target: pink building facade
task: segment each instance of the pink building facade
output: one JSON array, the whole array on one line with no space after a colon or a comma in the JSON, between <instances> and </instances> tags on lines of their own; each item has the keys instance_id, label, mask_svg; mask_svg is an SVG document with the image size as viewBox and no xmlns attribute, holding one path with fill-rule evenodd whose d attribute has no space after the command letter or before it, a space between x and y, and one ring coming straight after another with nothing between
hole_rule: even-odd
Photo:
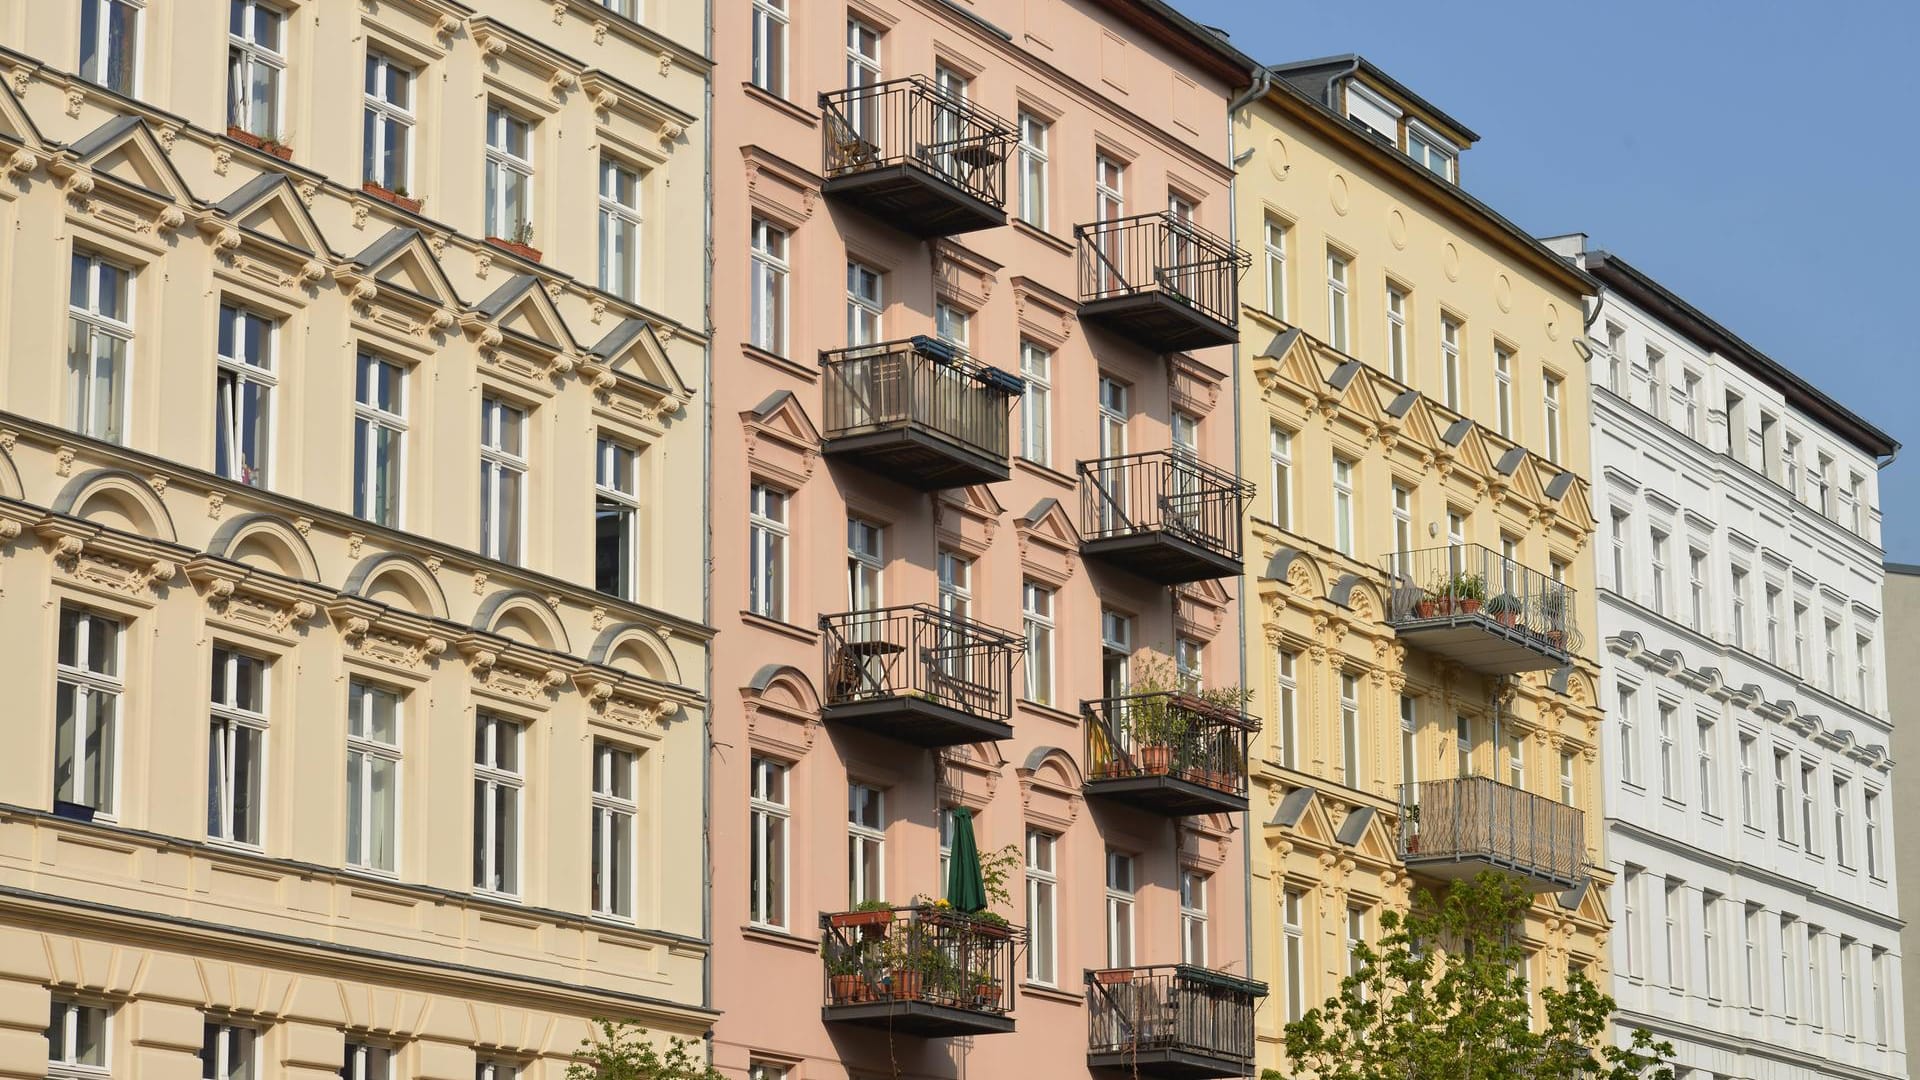
<instances>
[{"instance_id":1,"label":"pink building facade","mask_svg":"<svg viewBox=\"0 0 1920 1080\"><path fill-rule=\"evenodd\" d=\"M715 7L713 543L714 547L713 918L715 1061L728 1075L767 1080L964 1076L1245 1075L1260 987L1245 980L1246 717L1232 701L1241 666L1235 603L1246 487L1234 476L1233 341L1241 258L1230 240L1227 102L1247 81L1244 57L1157 4L1108 0L741 0ZM1013 851L1002 930L912 907L942 894L952 809L971 809L981 852Z\"/></svg>"}]
</instances>

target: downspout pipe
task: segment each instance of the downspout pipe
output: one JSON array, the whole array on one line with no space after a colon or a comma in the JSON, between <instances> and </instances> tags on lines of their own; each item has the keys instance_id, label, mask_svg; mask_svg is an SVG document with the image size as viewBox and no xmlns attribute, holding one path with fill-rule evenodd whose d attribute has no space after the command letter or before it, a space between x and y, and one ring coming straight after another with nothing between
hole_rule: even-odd
<instances>
[{"instance_id":1,"label":"downspout pipe","mask_svg":"<svg viewBox=\"0 0 1920 1080\"><path fill-rule=\"evenodd\" d=\"M713 459L715 413L713 368L715 327L713 318L714 244L714 70L714 0L704 0L703 48L710 65L704 76L703 179L705 210L703 225L703 298L705 333L702 395L705 399L702 453L702 615L704 624L712 626L713 550L712 494L714 486ZM702 754L702 936L709 944L703 971L702 1002L708 1009L714 1006L713 903L713 770L714 711L720 697L714 691L715 665L711 638L705 651L705 688L707 693ZM715 1049L713 1028L709 1026L704 1038L708 1066L713 1066Z\"/></svg>"}]
</instances>

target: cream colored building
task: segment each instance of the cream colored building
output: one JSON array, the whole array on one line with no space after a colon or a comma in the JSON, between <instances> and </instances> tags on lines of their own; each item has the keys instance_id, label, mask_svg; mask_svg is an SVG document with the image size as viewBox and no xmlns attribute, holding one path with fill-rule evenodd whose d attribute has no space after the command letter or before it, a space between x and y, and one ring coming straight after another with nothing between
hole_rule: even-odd
<instances>
[{"instance_id":1,"label":"cream colored building","mask_svg":"<svg viewBox=\"0 0 1920 1080\"><path fill-rule=\"evenodd\" d=\"M1242 474L1258 482L1248 546L1247 677L1262 725L1253 766L1253 969L1274 995L1260 1015L1261 1065L1282 1069L1283 1025L1338 991L1353 939L1378 940L1381 911L1405 908L1412 890L1495 865L1532 880L1540 898L1525 931L1534 985L1559 985L1569 967L1604 969L1606 874L1600 869L1594 651L1588 464L1588 399L1581 353L1584 277L1459 187L1460 157L1476 136L1358 56L1268 69L1265 93L1236 113L1238 236L1256 262L1242 289Z\"/></svg>"},{"instance_id":2,"label":"cream colored building","mask_svg":"<svg viewBox=\"0 0 1920 1080\"><path fill-rule=\"evenodd\" d=\"M0 0L0 680L11 700L0 777L0 1077L553 1079L598 1015L696 1039L706 1031L703 819L707 640L702 580L704 279L668 261L703 244L703 19L698 5L651 5L645 26L595 2L281 0L228 4Z\"/></svg>"}]
</instances>

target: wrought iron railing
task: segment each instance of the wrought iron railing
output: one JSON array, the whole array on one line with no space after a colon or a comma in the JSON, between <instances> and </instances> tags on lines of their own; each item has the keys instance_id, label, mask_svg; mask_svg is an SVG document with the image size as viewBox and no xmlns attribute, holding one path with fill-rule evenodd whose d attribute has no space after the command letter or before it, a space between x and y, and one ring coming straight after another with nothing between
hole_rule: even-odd
<instances>
[{"instance_id":1,"label":"wrought iron railing","mask_svg":"<svg viewBox=\"0 0 1920 1080\"><path fill-rule=\"evenodd\" d=\"M1242 517L1253 492L1253 485L1184 453L1168 449L1079 462L1081 501L1080 529L1083 539L1092 540L1165 531L1192 543L1237 560L1242 548Z\"/></svg>"},{"instance_id":2,"label":"wrought iron railing","mask_svg":"<svg viewBox=\"0 0 1920 1080\"><path fill-rule=\"evenodd\" d=\"M1208 702L1196 695L1178 692L1152 692L1082 702L1086 743L1085 778L1094 781L1166 776L1189 781L1221 792L1244 797L1247 791L1247 758L1249 739L1259 725L1241 710Z\"/></svg>"},{"instance_id":3,"label":"wrought iron railing","mask_svg":"<svg viewBox=\"0 0 1920 1080\"><path fill-rule=\"evenodd\" d=\"M926 905L846 912L821 915L826 1004L830 1007L885 1002L913 1002L1003 1016L1014 1008L1015 955L1024 937L1024 929Z\"/></svg>"},{"instance_id":4,"label":"wrought iron railing","mask_svg":"<svg viewBox=\"0 0 1920 1080\"><path fill-rule=\"evenodd\" d=\"M1011 125L993 113L944 92L924 76L917 75L821 94L819 100L824 114L825 172L828 180L899 165L911 165L997 208L1005 205L1007 158L1017 138Z\"/></svg>"},{"instance_id":5,"label":"wrought iron railing","mask_svg":"<svg viewBox=\"0 0 1920 1080\"><path fill-rule=\"evenodd\" d=\"M1455 545L1390 553L1380 561L1390 584L1389 623L1397 626L1473 616L1517 634L1524 634L1553 649L1573 653L1583 646L1576 619L1576 592L1564 583L1477 543Z\"/></svg>"},{"instance_id":6,"label":"wrought iron railing","mask_svg":"<svg viewBox=\"0 0 1920 1080\"><path fill-rule=\"evenodd\" d=\"M1479 861L1556 882L1577 882L1587 871L1583 810L1485 777L1471 776L1402 784L1398 830L1400 854L1406 861Z\"/></svg>"},{"instance_id":7,"label":"wrought iron railing","mask_svg":"<svg viewBox=\"0 0 1920 1080\"><path fill-rule=\"evenodd\" d=\"M1258 1000L1268 992L1264 984L1187 964L1087 971L1086 996L1089 1027L1089 1054L1103 1054L1171 1050L1251 1064L1255 1053L1254 1012Z\"/></svg>"},{"instance_id":8,"label":"wrought iron railing","mask_svg":"<svg viewBox=\"0 0 1920 1080\"><path fill-rule=\"evenodd\" d=\"M1022 636L942 612L930 605L911 605L820 616L826 664L826 702L828 706L917 697L987 719L1006 721L1012 712L1013 666L1026 647Z\"/></svg>"},{"instance_id":9,"label":"wrought iron railing","mask_svg":"<svg viewBox=\"0 0 1920 1080\"><path fill-rule=\"evenodd\" d=\"M1155 212L1076 226L1081 302L1155 293L1183 302L1223 324L1233 325L1238 308L1237 290L1240 274L1252 263L1249 255L1225 239L1171 213Z\"/></svg>"},{"instance_id":10,"label":"wrought iron railing","mask_svg":"<svg viewBox=\"0 0 1920 1080\"><path fill-rule=\"evenodd\" d=\"M1005 458L1009 451L1009 415L1012 401L1024 391L1023 379L1001 370L976 363L954 344L919 335L911 339L823 353L820 360L825 373L825 437L831 439L911 426L939 435L993 458Z\"/></svg>"}]
</instances>

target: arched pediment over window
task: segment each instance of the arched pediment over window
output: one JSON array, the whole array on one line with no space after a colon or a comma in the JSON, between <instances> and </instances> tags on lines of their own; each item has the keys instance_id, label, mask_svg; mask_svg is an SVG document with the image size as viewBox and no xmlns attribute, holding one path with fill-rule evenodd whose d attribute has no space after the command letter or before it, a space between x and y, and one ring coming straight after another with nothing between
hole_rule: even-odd
<instances>
[{"instance_id":1,"label":"arched pediment over window","mask_svg":"<svg viewBox=\"0 0 1920 1080\"><path fill-rule=\"evenodd\" d=\"M421 616L443 619L449 617L445 595L431 570L417 558L404 553L390 552L368 557L355 566L343 586L343 592L406 610Z\"/></svg>"},{"instance_id":2,"label":"arched pediment over window","mask_svg":"<svg viewBox=\"0 0 1920 1080\"><path fill-rule=\"evenodd\" d=\"M238 516L224 522L209 544L207 553L301 581L318 582L320 577L317 560L303 536L287 521L271 514L257 513Z\"/></svg>"},{"instance_id":3,"label":"arched pediment over window","mask_svg":"<svg viewBox=\"0 0 1920 1080\"><path fill-rule=\"evenodd\" d=\"M676 685L682 685L680 669L671 649L655 630L640 624L628 622L609 625L596 639L589 653L590 662L622 670L629 674Z\"/></svg>"},{"instance_id":4,"label":"arched pediment over window","mask_svg":"<svg viewBox=\"0 0 1920 1080\"><path fill-rule=\"evenodd\" d=\"M144 479L125 469L101 468L87 471L72 478L55 499L52 510L119 531L169 542L178 541L174 524L164 504Z\"/></svg>"},{"instance_id":5,"label":"arched pediment over window","mask_svg":"<svg viewBox=\"0 0 1920 1080\"><path fill-rule=\"evenodd\" d=\"M543 598L527 590L510 589L495 592L486 597L477 610L471 624L474 629L494 634L552 652L572 653L568 637L556 614Z\"/></svg>"}]
</instances>

